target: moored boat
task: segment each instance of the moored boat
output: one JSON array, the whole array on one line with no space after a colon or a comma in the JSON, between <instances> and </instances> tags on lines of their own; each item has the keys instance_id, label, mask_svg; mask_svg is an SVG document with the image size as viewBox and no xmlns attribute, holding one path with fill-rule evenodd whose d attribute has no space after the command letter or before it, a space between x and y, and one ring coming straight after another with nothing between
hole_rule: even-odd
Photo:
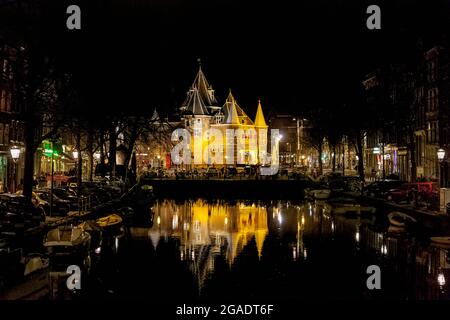
<instances>
[{"instance_id":1,"label":"moored boat","mask_svg":"<svg viewBox=\"0 0 450 320\"><path fill-rule=\"evenodd\" d=\"M310 189L308 188L304 190L306 199L314 200L324 200L329 198L331 193L331 190L329 189Z\"/></svg>"},{"instance_id":2,"label":"moored boat","mask_svg":"<svg viewBox=\"0 0 450 320\"><path fill-rule=\"evenodd\" d=\"M403 227L396 226L392 225L389 225L388 230L387 228L387 232L391 234L403 233L407 230Z\"/></svg>"},{"instance_id":3,"label":"moored boat","mask_svg":"<svg viewBox=\"0 0 450 320\"><path fill-rule=\"evenodd\" d=\"M431 237L430 240L435 243L437 244L446 246L450 246L450 236L443 236L439 237Z\"/></svg>"},{"instance_id":4,"label":"moored boat","mask_svg":"<svg viewBox=\"0 0 450 320\"><path fill-rule=\"evenodd\" d=\"M330 197L331 191L330 189L320 189L316 190L313 190L311 191L315 199L321 200L326 199L328 199Z\"/></svg>"},{"instance_id":5,"label":"moored boat","mask_svg":"<svg viewBox=\"0 0 450 320\"><path fill-rule=\"evenodd\" d=\"M354 214L371 213L375 213L375 208L371 207L361 206L355 199L349 198L335 198L327 201L327 205L330 207L330 211L335 214Z\"/></svg>"},{"instance_id":6,"label":"moored boat","mask_svg":"<svg viewBox=\"0 0 450 320\"><path fill-rule=\"evenodd\" d=\"M89 267L90 263L89 260L89 254L91 239L90 234L80 227L60 226L60 227L53 229L48 232L44 241L44 247L46 248L51 260L52 267L63 266L67 266L71 264L80 264Z\"/></svg>"},{"instance_id":7,"label":"moored boat","mask_svg":"<svg viewBox=\"0 0 450 320\"><path fill-rule=\"evenodd\" d=\"M396 211L395 211L388 214L388 218L391 225L398 227L405 227L409 225L417 223L417 220L410 216L404 213Z\"/></svg>"},{"instance_id":8,"label":"moored boat","mask_svg":"<svg viewBox=\"0 0 450 320\"><path fill-rule=\"evenodd\" d=\"M119 231L122 225L123 220L122 219L119 215L115 214L113 214L100 218L95 221L95 223L98 227L104 231L115 232L115 231Z\"/></svg>"},{"instance_id":9,"label":"moored boat","mask_svg":"<svg viewBox=\"0 0 450 320\"><path fill-rule=\"evenodd\" d=\"M46 257L40 254L30 254L22 258L22 263L24 266L24 276L32 276L32 275L49 268L49 259Z\"/></svg>"}]
</instances>

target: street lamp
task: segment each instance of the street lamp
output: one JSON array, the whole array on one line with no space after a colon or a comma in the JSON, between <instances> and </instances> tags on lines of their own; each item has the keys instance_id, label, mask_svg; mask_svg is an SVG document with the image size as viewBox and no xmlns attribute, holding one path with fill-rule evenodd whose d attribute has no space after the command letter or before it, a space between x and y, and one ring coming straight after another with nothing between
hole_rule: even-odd
<instances>
[{"instance_id":1,"label":"street lamp","mask_svg":"<svg viewBox=\"0 0 450 320\"><path fill-rule=\"evenodd\" d=\"M440 148L439 148L437 152L437 156L439 161L443 161L445 157L445 153L446 154L444 149Z\"/></svg>"},{"instance_id":2,"label":"street lamp","mask_svg":"<svg viewBox=\"0 0 450 320\"><path fill-rule=\"evenodd\" d=\"M439 187L443 187L444 183L443 179L444 171L443 164L445 156L446 153L444 149L440 148L437 151L437 156L440 164L439 180Z\"/></svg>"},{"instance_id":3,"label":"street lamp","mask_svg":"<svg viewBox=\"0 0 450 320\"><path fill-rule=\"evenodd\" d=\"M16 146L12 146L10 150L10 153L14 163L13 168L13 193L17 192L16 191L16 178L17 180L16 173L16 165L18 160L20 156L20 152L21 152L20 148Z\"/></svg>"},{"instance_id":4,"label":"street lamp","mask_svg":"<svg viewBox=\"0 0 450 320\"><path fill-rule=\"evenodd\" d=\"M79 155L78 151L76 150L75 149L72 153L74 159L77 160Z\"/></svg>"},{"instance_id":5,"label":"street lamp","mask_svg":"<svg viewBox=\"0 0 450 320\"><path fill-rule=\"evenodd\" d=\"M14 162L17 162L18 158L19 160L21 150L20 149L20 148L16 146L12 146L10 150L11 156Z\"/></svg>"}]
</instances>

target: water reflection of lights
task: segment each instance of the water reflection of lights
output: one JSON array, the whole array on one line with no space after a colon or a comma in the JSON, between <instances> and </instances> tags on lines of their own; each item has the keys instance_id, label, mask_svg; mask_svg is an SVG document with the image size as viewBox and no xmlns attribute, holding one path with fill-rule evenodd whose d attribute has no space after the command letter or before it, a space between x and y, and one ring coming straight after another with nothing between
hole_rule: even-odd
<instances>
[{"instance_id":1,"label":"water reflection of lights","mask_svg":"<svg viewBox=\"0 0 450 320\"><path fill-rule=\"evenodd\" d=\"M178 216L176 213L174 216L173 214L172 223L172 229L174 230L178 228Z\"/></svg>"},{"instance_id":2,"label":"water reflection of lights","mask_svg":"<svg viewBox=\"0 0 450 320\"><path fill-rule=\"evenodd\" d=\"M115 250L117 251L119 247L119 237L115 237Z\"/></svg>"},{"instance_id":3,"label":"water reflection of lights","mask_svg":"<svg viewBox=\"0 0 450 320\"><path fill-rule=\"evenodd\" d=\"M280 225L282 224L283 219L281 213L282 212L279 212L277 218Z\"/></svg>"},{"instance_id":4,"label":"water reflection of lights","mask_svg":"<svg viewBox=\"0 0 450 320\"><path fill-rule=\"evenodd\" d=\"M228 223L228 219L229 218L225 217L224 222L225 225L229 224Z\"/></svg>"},{"instance_id":5,"label":"water reflection of lights","mask_svg":"<svg viewBox=\"0 0 450 320\"><path fill-rule=\"evenodd\" d=\"M307 252L306 247L303 251L303 256L306 260L307 256Z\"/></svg>"},{"instance_id":6,"label":"water reflection of lights","mask_svg":"<svg viewBox=\"0 0 450 320\"><path fill-rule=\"evenodd\" d=\"M441 287L445 285L446 284L446 280L444 275L441 271L441 273L439 273L437 279L439 286L441 286Z\"/></svg>"},{"instance_id":7,"label":"water reflection of lights","mask_svg":"<svg viewBox=\"0 0 450 320\"><path fill-rule=\"evenodd\" d=\"M331 229L334 233L335 229L335 225L333 221L331 223Z\"/></svg>"},{"instance_id":8,"label":"water reflection of lights","mask_svg":"<svg viewBox=\"0 0 450 320\"><path fill-rule=\"evenodd\" d=\"M293 260L296 261L297 259L297 251L295 247L291 248L293 249L293 253L292 251L293 256Z\"/></svg>"},{"instance_id":9,"label":"water reflection of lights","mask_svg":"<svg viewBox=\"0 0 450 320\"><path fill-rule=\"evenodd\" d=\"M381 248L381 253L385 255L387 255L388 251L387 246L386 245L382 245Z\"/></svg>"},{"instance_id":10,"label":"water reflection of lights","mask_svg":"<svg viewBox=\"0 0 450 320\"><path fill-rule=\"evenodd\" d=\"M274 207L272 213L272 217L275 218L275 216L279 214L279 209Z\"/></svg>"},{"instance_id":11,"label":"water reflection of lights","mask_svg":"<svg viewBox=\"0 0 450 320\"><path fill-rule=\"evenodd\" d=\"M157 224L160 225L161 221L160 217L158 215L157 220Z\"/></svg>"},{"instance_id":12,"label":"water reflection of lights","mask_svg":"<svg viewBox=\"0 0 450 320\"><path fill-rule=\"evenodd\" d=\"M305 223L305 219L303 215L302 214L301 223L303 226Z\"/></svg>"},{"instance_id":13,"label":"water reflection of lights","mask_svg":"<svg viewBox=\"0 0 450 320\"><path fill-rule=\"evenodd\" d=\"M182 262L184 259L184 253L182 250L180 253L180 258Z\"/></svg>"},{"instance_id":14,"label":"water reflection of lights","mask_svg":"<svg viewBox=\"0 0 450 320\"><path fill-rule=\"evenodd\" d=\"M357 244L360 242L360 229L361 225L359 224L356 225L355 239Z\"/></svg>"}]
</instances>

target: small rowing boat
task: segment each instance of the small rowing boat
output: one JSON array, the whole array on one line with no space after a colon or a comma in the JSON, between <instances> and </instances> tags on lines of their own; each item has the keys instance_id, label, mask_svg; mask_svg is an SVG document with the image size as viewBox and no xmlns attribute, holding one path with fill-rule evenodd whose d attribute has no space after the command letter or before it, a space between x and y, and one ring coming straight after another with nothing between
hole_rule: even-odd
<instances>
[{"instance_id":1,"label":"small rowing boat","mask_svg":"<svg viewBox=\"0 0 450 320\"><path fill-rule=\"evenodd\" d=\"M410 216L404 213L396 211L395 211L388 214L388 218L391 225L398 227L405 227L409 225L417 223L417 220Z\"/></svg>"},{"instance_id":2,"label":"small rowing boat","mask_svg":"<svg viewBox=\"0 0 450 320\"><path fill-rule=\"evenodd\" d=\"M450 236L445 236L441 237L432 237L430 238L432 242L436 243L441 245L450 246Z\"/></svg>"}]
</instances>

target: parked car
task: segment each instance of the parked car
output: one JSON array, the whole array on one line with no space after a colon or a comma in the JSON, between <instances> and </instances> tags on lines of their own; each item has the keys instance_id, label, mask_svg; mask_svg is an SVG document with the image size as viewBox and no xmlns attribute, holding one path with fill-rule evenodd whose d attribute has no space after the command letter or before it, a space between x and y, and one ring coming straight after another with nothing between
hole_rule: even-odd
<instances>
[{"instance_id":1,"label":"parked car","mask_svg":"<svg viewBox=\"0 0 450 320\"><path fill-rule=\"evenodd\" d=\"M206 172L206 177L208 178L212 177L216 177L218 176L218 172L217 168L213 167L208 167L208 168Z\"/></svg>"},{"instance_id":2,"label":"parked car","mask_svg":"<svg viewBox=\"0 0 450 320\"><path fill-rule=\"evenodd\" d=\"M238 173L236 167L232 166L228 166L225 171L225 176L228 177L232 177L237 176Z\"/></svg>"},{"instance_id":3,"label":"parked car","mask_svg":"<svg viewBox=\"0 0 450 320\"><path fill-rule=\"evenodd\" d=\"M50 203L51 195L50 190L44 189L40 189L42 190L37 190L33 193L33 197L38 205L44 209L46 215L50 214ZM64 200L60 198L54 193L53 194L52 211L52 215L66 215L70 210L70 200Z\"/></svg>"},{"instance_id":4,"label":"parked car","mask_svg":"<svg viewBox=\"0 0 450 320\"><path fill-rule=\"evenodd\" d=\"M294 167L289 173L289 179L293 179L304 180L307 175L307 171L306 168L302 167Z\"/></svg>"},{"instance_id":5,"label":"parked car","mask_svg":"<svg viewBox=\"0 0 450 320\"><path fill-rule=\"evenodd\" d=\"M342 178L344 182L344 190L346 191L357 192L361 192L361 180L359 176L343 176Z\"/></svg>"},{"instance_id":6,"label":"parked car","mask_svg":"<svg viewBox=\"0 0 450 320\"><path fill-rule=\"evenodd\" d=\"M70 209L73 210L77 210L78 208L78 198L76 194L74 192L67 188L53 188L53 193L60 199L69 201Z\"/></svg>"},{"instance_id":7,"label":"parked car","mask_svg":"<svg viewBox=\"0 0 450 320\"><path fill-rule=\"evenodd\" d=\"M236 166L237 175L244 175L245 173L245 167L239 166L237 168Z\"/></svg>"},{"instance_id":8,"label":"parked car","mask_svg":"<svg viewBox=\"0 0 450 320\"><path fill-rule=\"evenodd\" d=\"M333 191L344 191L346 184L343 177L341 173L330 173L320 178L320 183Z\"/></svg>"},{"instance_id":9,"label":"parked car","mask_svg":"<svg viewBox=\"0 0 450 320\"><path fill-rule=\"evenodd\" d=\"M417 182L413 183L406 183L397 188L388 191L385 196L387 200L397 202L402 202L406 201L409 202L414 200L419 201L430 201L435 199L439 196L438 191L436 184L432 182Z\"/></svg>"},{"instance_id":10,"label":"parked car","mask_svg":"<svg viewBox=\"0 0 450 320\"><path fill-rule=\"evenodd\" d=\"M0 194L0 225L2 225L4 230L10 230L20 228L25 229L38 226L45 221L45 216L43 210L34 206L32 202L27 200L25 197L21 195L4 193L5 194Z\"/></svg>"},{"instance_id":11,"label":"parked car","mask_svg":"<svg viewBox=\"0 0 450 320\"><path fill-rule=\"evenodd\" d=\"M396 180L386 179L384 180L376 181L371 183L365 187L363 189L363 194L367 196L373 197L384 198L387 192L392 189L398 188L402 185L406 183L407 182L400 180Z\"/></svg>"}]
</instances>

